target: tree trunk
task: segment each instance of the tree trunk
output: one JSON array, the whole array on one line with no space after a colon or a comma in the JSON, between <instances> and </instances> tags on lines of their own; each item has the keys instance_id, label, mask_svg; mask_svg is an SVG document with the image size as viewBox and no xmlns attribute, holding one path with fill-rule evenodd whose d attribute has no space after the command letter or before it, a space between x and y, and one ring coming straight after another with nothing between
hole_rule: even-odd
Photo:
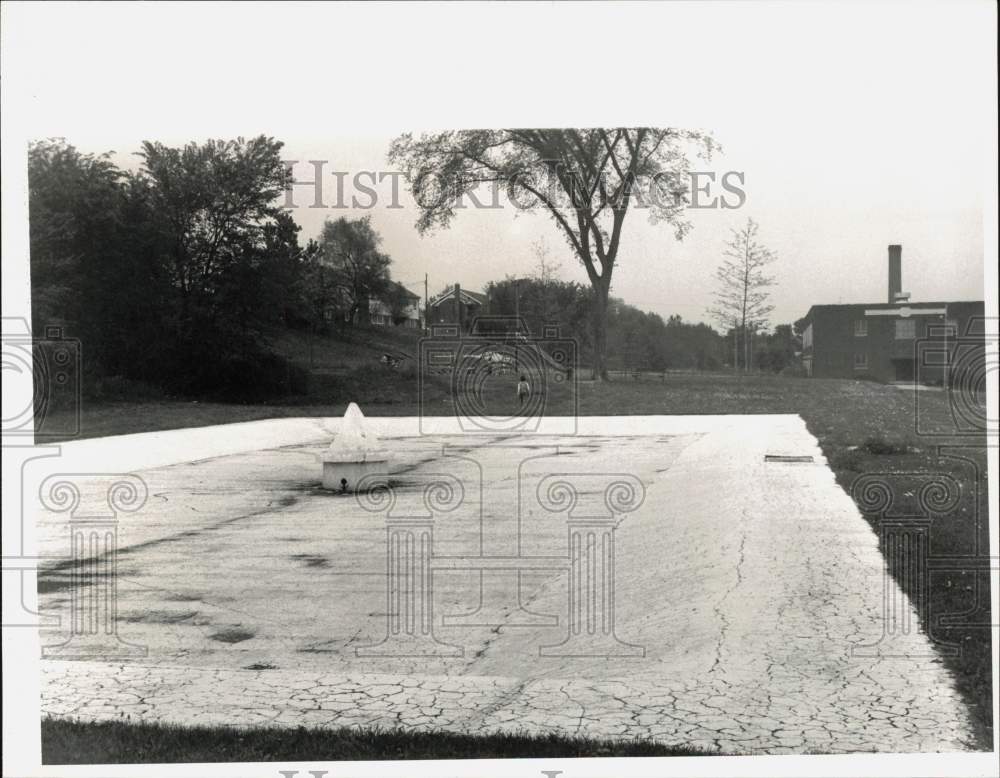
<instances>
[{"instance_id":1,"label":"tree trunk","mask_svg":"<svg viewBox=\"0 0 1000 778\"><path fill-rule=\"evenodd\" d=\"M607 311L609 299L608 289L602 284L595 287L594 332L593 365L593 380L608 381L608 375L605 357L607 338Z\"/></svg>"}]
</instances>

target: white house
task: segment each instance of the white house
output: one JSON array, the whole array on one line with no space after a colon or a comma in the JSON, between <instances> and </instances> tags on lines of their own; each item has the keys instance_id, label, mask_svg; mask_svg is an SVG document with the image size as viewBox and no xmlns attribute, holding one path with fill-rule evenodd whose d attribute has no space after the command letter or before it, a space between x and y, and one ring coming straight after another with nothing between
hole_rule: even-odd
<instances>
[{"instance_id":1,"label":"white house","mask_svg":"<svg viewBox=\"0 0 1000 778\"><path fill-rule=\"evenodd\" d=\"M390 282L390 293L399 293L405 300L405 304L402 309L396 312L398 319L394 321L392 308L385 300L378 298L371 298L368 305L370 324L377 326L400 326L413 329L420 329L423 325L420 301L420 297L396 282Z\"/></svg>"}]
</instances>

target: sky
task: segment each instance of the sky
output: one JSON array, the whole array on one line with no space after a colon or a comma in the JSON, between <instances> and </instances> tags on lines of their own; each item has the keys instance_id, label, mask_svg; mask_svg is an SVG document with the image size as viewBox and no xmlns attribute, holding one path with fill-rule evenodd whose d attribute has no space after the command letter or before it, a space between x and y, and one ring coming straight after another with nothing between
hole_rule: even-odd
<instances>
[{"instance_id":1,"label":"sky","mask_svg":"<svg viewBox=\"0 0 1000 778\"><path fill-rule=\"evenodd\" d=\"M888 243L903 244L903 288L917 301L983 299L984 224L995 140L995 12L990 3L914 4L720 3L628 4L625 9L593 4L392 7L392 14L356 6L243 6L238 19L217 4L212 12L233 23L224 36L215 24L191 25L159 6L33 8L46 34L19 40L4 56L24 67L8 89L24 102L23 137L62 136L84 151L111 151L129 167L143 138L172 143L264 133L280 139L301 180L312 174L305 160L326 160L325 171L346 171L349 179L360 170L390 171L385 152L396 134L426 129L513 126L676 126L710 131L724 151L701 169L742 172L747 199L742 209L689 211L693 230L679 243L668 225L651 226L640 211L629 214L611 293L642 309L709 322L716 272L729 231L755 218L763 242L775 252L772 324L795 321L813 304L885 301ZM450 228L421 237L414 228L417 210L404 192L401 209L392 209L389 180L377 187L380 200L373 209L310 209L311 190L296 187L301 240L318 235L324 218L370 215L393 261L392 276L422 295L426 273L431 294L454 282L475 290L505 276L530 274L538 264L533 245L544 238L561 278L586 282L585 273L545 213L470 209L457 215ZM333 201L334 179L325 179L326 200Z\"/></svg>"}]
</instances>

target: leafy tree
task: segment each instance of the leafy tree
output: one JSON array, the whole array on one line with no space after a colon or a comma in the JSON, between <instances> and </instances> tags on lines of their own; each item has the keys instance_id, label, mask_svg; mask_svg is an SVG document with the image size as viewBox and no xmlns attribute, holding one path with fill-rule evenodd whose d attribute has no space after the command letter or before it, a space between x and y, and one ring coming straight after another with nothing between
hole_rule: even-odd
<instances>
[{"instance_id":1,"label":"leafy tree","mask_svg":"<svg viewBox=\"0 0 1000 778\"><path fill-rule=\"evenodd\" d=\"M334 280L334 271L323 262L318 241L310 239L301 257L296 298L300 303L303 317L313 332L324 332L328 329L327 320L328 314L336 309L340 299Z\"/></svg>"},{"instance_id":2,"label":"leafy tree","mask_svg":"<svg viewBox=\"0 0 1000 778\"><path fill-rule=\"evenodd\" d=\"M229 328L228 341L239 346L239 354L244 358L266 346L268 331L276 325L285 323L290 309L295 306L295 282L298 275L301 251L297 237L300 228L287 212L278 212L273 220L262 225L259 239L244 245L231 261L221 268L215 286L216 306L225 311L225 315L217 317L218 326Z\"/></svg>"},{"instance_id":3,"label":"leafy tree","mask_svg":"<svg viewBox=\"0 0 1000 778\"><path fill-rule=\"evenodd\" d=\"M267 228L276 225L282 212L276 201L290 183L290 174L280 159L282 143L261 135L253 139L210 140L202 144L190 143L179 149L156 142L142 143L143 172L151 179L154 204L164 223L169 242L165 264L179 301L177 328L179 339L188 349L195 343L205 343L208 335L239 338L238 350L245 351L265 320L273 317L274 311L254 297L261 290L248 281L267 246ZM232 295L217 294L223 285L236 295L242 294L234 311Z\"/></svg>"},{"instance_id":4,"label":"leafy tree","mask_svg":"<svg viewBox=\"0 0 1000 778\"><path fill-rule=\"evenodd\" d=\"M518 278L510 276L502 280L491 282L486 288L490 314L504 316L520 315L533 336L542 337L544 325L557 325L562 337L576 337L579 353L589 353L592 344L589 325L592 308L592 291L578 283L538 277Z\"/></svg>"},{"instance_id":5,"label":"leafy tree","mask_svg":"<svg viewBox=\"0 0 1000 778\"><path fill-rule=\"evenodd\" d=\"M687 198L690 165L687 152L692 147L707 157L716 147L712 138L705 133L669 128L596 128L592 129L513 129L457 131L398 137L390 146L389 159L407 172L411 190L422 211L416 226L421 233L449 225L463 199L484 185L506 186L509 198L521 207L537 204L548 213L586 271L592 290L593 363L595 378L606 378L605 358L608 302L626 217L633 199L649 210L650 221L670 223L680 240L691 227L682 217Z\"/></svg>"},{"instance_id":6,"label":"leafy tree","mask_svg":"<svg viewBox=\"0 0 1000 778\"><path fill-rule=\"evenodd\" d=\"M760 369L767 370L777 373L795 364L796 360L796 353L801 347L801 339L794 333L793 325L783 324L775 327L773 332L765 335L756 353L756 362Z\"/></svg>"},{"instance_id":7,"label":"leafy tree","mask_svg":"<svg viewBox=\"0 0 1000 778\"><path fill-rule=\"evenodd\" d=\"M370 298L381 296L387 292L390 284L389 268L391 264L391 258L378 250L382 239L372 226L370 216L354 220L344 217L325 221L319 241L319 261L332 272L330 280L346 310L349 322L358 323L362 309L366 309Z\"/></svg>"},{"instance_id":8,"label":"leafy tree","mask_svg":"<svg viewBox=\"0 0 1000 778\"><path fill-rule=\"evenodd\" d=\"M161 325L162 307L159 303L166 282L156 263L159 236L146 182L139 177L125 174L113 165L109 155L83 154L60 138L31 143L28 153L29 211L33 328L43 334L47 325L62 324L81 341L85 368L90 374L105 372L139 373L151 360L151 355L136 343L154 334Z\"/></svg>"},{"instance_id":9,"label":"leafy tree","mask_svg":"<svg viewBox=\"0 0 1000 778\"><path fill-rule=\"evenodd\" d=\"M390 315L394 324L398 325L404 322L407 318L408 312L413 302L413 298L410 292L404 287L397 283L390 283L387 288L382 294L380 298L389 310Z\"/></svg>"},{"instance_id":10,"label":"leafy tree","mask_svg":"<svg viewBox=\"0 0 1000 778\"><path fill-rule=\"evenodd\" d=\"M721 325L732 328L736 343L734 365L738 367L741 361L740 354L744 355L742 362L746 369L751 347L751 340L757 330L767 326L768 316L774 307L769 302L769 289L774 283L773 278L766 274L766 267L776 259L776 254L762 244L758 238L759 226L753 219L748 219L747 224L740 230L732 230L732 235L723 253L725 258L715 274L720 285L716 295L716 305L708 311Z\"/></svg>"},{"instance_id":11,"label":"leafy tree","mask_svg":"<svg viewBox=\"0 0 1000 778\"><path fill-rule=\"evenodd\" d=\"M684 322L679 315L672 315L666 323L666 356L667 366L671 368L707 370L715 370L721 366L725 348L724 338L708 324Z\"/></svg>"},{"instance_id":12,"label":"leafy tree","mask_svg":"<svg viewBox=\"0 0 1000 778\"><path fill-rule=\"evenodd\" d=\"M36 327L62 322L83 342L84 362L93 376L140 378L170 390L232 398L286 391L292 384L293 370L265 348L268 327L302 314L301 281L306 262L297 240L298 226L275 204L289 178L280 158L281 143L262 137L251 140L215 141L172 149L156 142L142 145L143 169L131 175L116 168L108 155L84 155L63 141L42 141L29 148L29 193L33 307Z\"/></svg>"},{"instance_id":13,"label":"leafy tree","mask_svg":"<svg viewBox=\"0 0 1000 778\"><path fill-rule=\"evenodd\" d=\"M724 348L723 338L710 325L685 323L679 316L673 316L666 322L657 314L644 312L618 299L612 298L609 307L607 339L609 353L607 363L608 368L657 371L673 368L712 370L720 366ZM577 283L554 280L546 282L539 277L516 279L510 277L489 283L487 290L490 300L490 314L512 316L518 309L533 335L540 335L542 323L559 324L561 337L576 338L582 358L588 358L592 346L589 327L593 290ZM519 306L514 304L515 292L520 298Z\"/></svg>"},{"instance_id":14,"label":"leafy tree","mask_svg":"<svg viewBox=\"0 0 1000 778\"><path fill-rule=\"evenodd\" d=\"M309 239L304 247L298 244L298 234L301 229L288 213L281 213L265 232L265 252L273 259L269 266L274 271L269 286L274 296L284 324L292 329L311 328L313 321L312 290L309 277L310 262L318 252L318 243L313 239Z\"/></svg>"}]
</instances>

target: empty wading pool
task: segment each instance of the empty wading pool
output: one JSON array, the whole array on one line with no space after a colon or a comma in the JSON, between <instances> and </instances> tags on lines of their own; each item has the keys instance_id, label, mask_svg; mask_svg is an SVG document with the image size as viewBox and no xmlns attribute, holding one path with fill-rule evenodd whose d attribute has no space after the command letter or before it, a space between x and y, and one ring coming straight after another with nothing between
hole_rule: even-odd
<instances>
[{"instance_id":1,"label":"empty wading pool","mask_svg":"<svg viewBox=\"0 0 1000 778\"><path fill-rule=\"evenodd\" d=\"M61 623L41 630L47 653L42 709L48 714L206 723L342 726L402 726L479 732L494 729L656 739L729 751L834 751L860 748L900 751L962 746L967 727L963 706L920 631L897 629L883 618L883 565L875 536L826 469L815 441L796 416L580 418L576 435L536 433L454 434L447 420L419 425L415 419L287 420L134 436L132 452L112 448L112 439L67 444L63 470L77 457L88 472L134 469L149 495L139 509L105 515L117 565L116 586L107 589L108 553L89 557L89 544L74 544L73 508L43 496L37 515L41 554L56 558L39 572L40 610ZM366 443L393 453L383 481L356 495L323 488L332 431L334 445ZM904 707L859 730L850 726L878 697ZM892 613L912 614L910 603L889 581ZM84 580L111 597L79 597L73 581ZM77 632L81 610L105 630ZM917 657L902 664L877 660L892 652ZM42 472L24 493L39 493ZM814 467L773 467L812 461Z\"/></svg>"}]
</instances>

